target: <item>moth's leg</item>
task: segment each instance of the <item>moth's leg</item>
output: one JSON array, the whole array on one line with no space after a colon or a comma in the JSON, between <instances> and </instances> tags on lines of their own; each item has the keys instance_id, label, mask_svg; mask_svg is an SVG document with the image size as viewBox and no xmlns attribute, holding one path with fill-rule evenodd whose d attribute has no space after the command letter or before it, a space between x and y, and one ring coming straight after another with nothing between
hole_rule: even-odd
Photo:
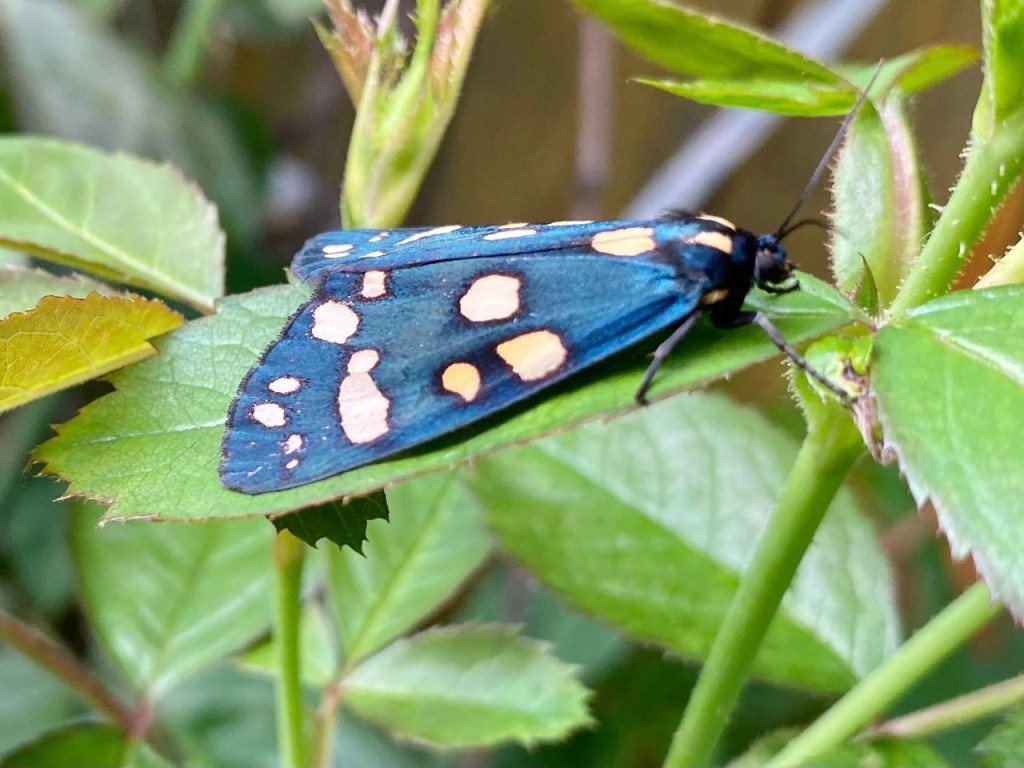
<instances>
[{"instance_id":1,"label":"moth's leg","mask_svg":"<svg viewBox=\"0 0 1024 768\"><path fill-rule=\"evenodd\" d=\"M807 375L815 379L836 395L844 404L850 400L850 395L831 381L818 371L807 363L806 359L793 347L789 344L777 327L764 315L760 311L753 313L752 319L746 322L753 322L761 327L780 351L792 360L795 365Z\"/></svg>"},{"instance_id":2,"label":"moth's leg","mask_svg":"<svg viewBox=\"0 0 1024 768\"><path fill-rule=\"evenodd\" d=\"M657 371L663 362L677 345L689 332L702 314L701 309L696 309L686 316L678 328L664 341L656 349L635 396L635 401L642 406L647 405L646 393L650 386Z\"/></svg>"},{"instance_id":3,"label":"moth's leg","mask_svg":"<svg viewBox=\"0 0 1024 768\"><path fill-rule=\"evenodd\" d=\"M842 401L847 403L850 399L850 395L840 388L818 371L807 363L806 359L787 341L779 329L761 312L740 312L733 314L712 314L712 320L715 326L721 328L734 328L752 324L756 324L763 329L771 340L781 352L791 359L794 364L807 375L816 380L836 395Z\"/></svg>"}]
</instances>

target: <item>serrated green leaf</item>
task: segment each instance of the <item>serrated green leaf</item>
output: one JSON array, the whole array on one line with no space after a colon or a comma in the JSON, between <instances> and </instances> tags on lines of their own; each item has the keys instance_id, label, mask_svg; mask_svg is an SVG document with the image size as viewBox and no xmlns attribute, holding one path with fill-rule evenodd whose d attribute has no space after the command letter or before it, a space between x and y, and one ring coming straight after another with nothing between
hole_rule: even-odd
<instances>
[{"instance_id":1,"label":"serrated green leaf","mask_svg":"<svg viewBox=\"0 0 1024 768\"><path fill-rule=\"evenodd\" d=\"M647 363L642 354L654 344L637 351L627 366L618 361L594 369L523 408L451 436L409 456L362 468L300 488L253 497L225 489L217 474L226 412L240 382L309 292L309 287L281 287L223 299L214 318L203 318L156 342L160 356L111 376L117 391L89 404L36 451L35 458L46 463L45 471L70 481L70 493L113 504L106 518L153 516L167 518L228 517L281 514L342 496L358 496L411 476L438 469L602 415L624 412L634 408L634 394ZM651 393L653 399L696 386L777 354L776 348L758 327L721 332L701 324L661 369ZM751 296L749 303L770 315L791 342L797 343L860 319L858 311L838 291L807 275L800 276L803 290L779 297Z\"/></svg>"},{"instance_id":2,"label":"serrated green leaf","mask_svg":"<svg viewBox=\"0 0 1024 768\"><path fill-rule=\"evenodd\" d=\"M112 289L105 285L80 275L59 276L40 269L16 265L0 266L0 319L16 312L24 312L33 308L45 296L70 296L83 299L92 292L107 295L113 293Z\"/></svg>"},{"instance_id":3,"label":"serrated green leaf","mask_svg":"<svg viewBox=\"0 0 1024 768\"><path fill-rule=\"evenodd\" d=\"M273 533L263 520L212 522L202 525L160 525L137 523L97 527L98 509L77 509L72 522L72 542L85 608L101 644L141 694L154 700L189 675L238 649L267 629L271 617L273 582L270 548Z\"/></svg>"},{"instance_id":4,"label":"serrated green leaf","mask_svg":"<svg viewBox=\"0 0 1024 768\"><path fill-rule=\"evenodd\" d=\"M509 614L509 593L516 594L517 619L521 618L524 634L541 641L550 643L555 656L578 667L578 674L585 683L604 681L610 668L624 661L633 649L619 631L584 615L532 579L525 578L520 568L490 567L483 578L475 580L472 591L461 603L454 620L473 623L500 622Z\"/></svg>"},{"instance_id":5,"label":"serrated green leaf","mask_svg":"<svg viewBox=\"0 0 1024 768\"><path fill-rule=\"evenodd\" d=\"M950 764L925 742L918 740L879 739L845 743L800 764L809 768L944 768ZM769 735L759 740L743 755L728 764L728 768L759 768L764 765L794 738L796 731L784 730Z\"/></svg>"},{"instance_id":6,"label":"serrated green leaf","mask_svg":"<svg viewBox=\"0 0 1024 768\"><path fill-rule=\"evenodd\" d=\"M893 93L877 110L866 104L849 128L834 168L832 228L830 247L832 268L839 288L852 294L863 281L865 264L869 267L879 303L884 306L891 302L918 255L920 247L931 224L917 150L901 98Z\"/></svg>"},{"instance_id":7,"label":"serrated green leaf","mask_svg":"<svg viewBox=\"0 0 1024 768\"><path fill-rule=\"evenodd\" d=\"M105 296L90 294L85 299L51 296L42 298L35 308L23 313L16 313L0 320L0 412L59 390L105 374L117 368L150 356L156 351L148 340L180 326L181 316L158 301L134 296Z\"/></svg>"},{"instance_id":8,"label":"serrated green leaf","mask_svg":"<svg viewBox=\"0 0 1024 768\"><path fill-rule=\"evenodd\" d=\"M882 328L875 339L870 381L887 447L893 450L919 504L931 499L955 557L970 555L992 591L1019 616L1024 614L1024 531L1016 516L1024 493L1024 454L1020 449L1020 437L1024 432L1024 286L1007 286L985 290L956 292L911 310L898 324Z\"/></svg>"},{"instance_id":9,"label":"serrated green leaf","mask_svg":"<svg viewBox=\"0 0 1024 768\"><path fill-rule=\"evenodd\" d=\"M1 0L0 7L0 53L5 63L5 78L14 95L21 129L173 163L197 182L217 204L218 213L233 236L246 241L255 236L262 207L261 185L229 122L190 93L171 86L153 58L124 42L113 29L100 25L69 3L32 0ZM173 221L167 229L159 228L161 213L176 213L175 207L157 199L152 210L146 209L147 190L131 188L100 196L98 202L124 216L123 223L167 233L163 243L173 251L183 278L203 282L203 289L196 298L182 297L188 302L209 310L213 298L222 294L222 245L218 244L216 269L205 259L193 263ZM215 225L216 212L211 208L183 229L191 237L193 227ZM140 211L149 213L142 222L133 216Z\"/></svg>"},{"instance_id":10,"label":"serrated green leaf","mask_svg":"<svg viewBox=\"0 0 1024 768\"><path fill-rule=\"evenodd\" d=\"M981 759L979 765L983 768L1013 768L1024 764L1024 710L1019 709L1009 715L1003 722L996 727L977 745L976 750Z\"/></svg>"},{"instance_id":11,"label":"serrated green leaf","mask_svg":"<svg viewBox=\"0 0 1024 768\"><path fill-rule=\"evenodd\" d=\"M93 768L121 768L128 765L144 768L163 768L172 765L148 748L128 738L122 731L111 725L103 723L74 723L51 731L5 755L0 760L0 768L79 768L84 765Z\"/></svg>"},{"instance_id":12,"label":"serrated green leaf","mask_svg":"<svg viewBox=\"0 0 1024 768\"><path fill-rule=\"evenodd\" d=\"M364 558L351 551L332 550L328 553L330 582L339 633L347 664L355 664L405 632L435 609L480 565L490 552L491 541L483 526L479 509L464 487L459 473L445 472L410 481L387 490L389 505L393 511L391 522L377 521L371 523Z\"/></svg>"},{"instance_id":13,"label":"serrated green leaf","mask_svg":"<svg viewBox=\"0 0 1024 768\"><path fill-rule=\"evenodd\" d=\"M484 746L511 741L527 744L559 739L591 722L586 709L587 690L572 677L572 668L549 654L544 645L516 635L511 629L493 626L432 629L394 644L360 664L343 682L346 703L362 716L398 734L440 747Z\"/></svg>"},{"instance_id":14,"label":"serrated green leaf","mask_svg":"<svg viewBox=\"0 0 1024 768\"><path fill-rule=\"evenodd\" d=\"M991 110L990 122L994 125L1006 117L1010 113L1020 109L1024 96L1024 5L1018 0L982 0L982 19L984 50L984 85L987 96L986 108Z\"/></svg>"},{"instance_id":15,"label":"serrated green leaf","mask_svg":"<svg viewBox=\"0 0 1024 768\"><path fill-rule=\"evenodd\" d=\"M650 85L690 100L721 107L756 109L781 115L806 117L840 115L847 113L855 102L857 94L852 85L846 84L834 86L803 82L777 81L748 79L740 80L719 80L699 79L686 82L640 78L639 82Z\"/></svg>"},{"instance_id":16,"label":"serrated green leaf","mask_svg":"<svg viewBox=\"0 0 1024 768\"><path fill-rule=\"evenodd\" d=\"M377 519L387 520L389 516L387 502L382 491L371 495L342 502L334 501L297 511L271 520L277 531L287 530L311 547L316 547L319 539L326 538L340 548L347 546L361 554L366 537L367 521Z\"/></svg>"},{"instance_id":17,"label":"serrated green leaf","mask_svg":"<svg viewBox=\"0 0 1024 768\"><path fill-rule=\"evenodd\" d=\"M576 5L608 26L627 45L643 56L677 73L710 80L733 80L746 79L801 83L811 82L840 87L844 85L840 76L827 67L752 30L691 10L666 0L574 0Z\"/></svg>"},{"instance_id":18,"label":"serrated green leaf","mask_svg":"<svg viewBox=\"0 0 1024 768\"><path fill-rule=\"evenodd\" d=\"M477 462L473 486L505 548L541 579L581 609L641 639L691 658L704 659L761 532L766 526L797 449L795 441L752 410L706 394L675 398L605 425L593 425ZM789 685L830 692L842 691L883 661L895 647L900 633L891 575L871 526L860 516L850 494L841 492L804 560L753 666L756 675Z\"/></svg>"},{"instance_id":19,"label":"serrated green leaf","mask_svg":"<svg viewBox=\"0 0 1024 768\"><path fill-rule=\"evenodd\" d=\"M174 169L123 155L108 155L81 145L37 138L0 137L0 244L110 279L148 289L208 311L223 289L223 235L217 226L216 211L197 189L186 182Z\"/></svg>"},{"instance_id":20,"label":"serrated green leaf","mask_svg":"<svg viewBox=\"0 0 1024 768\"><path fill-rule=\"evenodd\" d=\"M302 681L308 686L320 689L326 688L336 676L339 668L338 658L326 615L319 605L311 602L306 605L300 618L300 644ZM277 645L275 637L271 636L238 655L235 659L246 669L272 678L278 674Z\"/></svg>"}]
</instances>

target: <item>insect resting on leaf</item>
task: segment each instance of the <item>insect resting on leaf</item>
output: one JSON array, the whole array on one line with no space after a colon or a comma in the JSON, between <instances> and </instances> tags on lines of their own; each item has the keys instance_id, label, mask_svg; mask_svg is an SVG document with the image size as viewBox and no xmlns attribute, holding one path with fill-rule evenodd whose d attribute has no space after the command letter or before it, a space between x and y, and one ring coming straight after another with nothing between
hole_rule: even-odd
<instances>
[{"instance_id":1,"label":"insect resting on leaf","mask_svg":"<svg viewBox=\"0 0 1024 768\"><path fill-rule=\"evenodd\" d=\"M313 297L294 314L246 377L229 409L220 469L223 484L252 495L299 486L375 462L470 425L663 330L676 329L656 350L635 396L640 405L661 362L704 314L720 329L757 323L796 365L844 399L844 393L807 364L765 315L741 309L753 286L774 294L798 289L782 239L802 223L790 224L837 148L870 85L851 110L796 205L774 233L756 235L714 215L673 213L659 219L635 221L563 221L545 224L332 231L310 239L292 261L292 271L302 279L319 283Z\"/></svg>"}]
</instances>

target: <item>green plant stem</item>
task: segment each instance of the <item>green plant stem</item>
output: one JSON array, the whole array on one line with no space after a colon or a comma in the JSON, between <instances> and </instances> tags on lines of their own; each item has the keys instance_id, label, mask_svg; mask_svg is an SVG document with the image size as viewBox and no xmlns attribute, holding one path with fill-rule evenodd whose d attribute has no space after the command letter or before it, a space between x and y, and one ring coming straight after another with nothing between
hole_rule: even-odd
<instances>
[{"instance_id":1,"label":"green plant stem","mask_svg":"<svg viewBox=\"0 0 1024 768\"><path fill-rule=\"evenodd\" d=\"M983 688L907 715L884 722L865 731L864 738L890 737L903 739L912 738L921 738L993 715L1024 701L1024 674Z\"/></svg>"},{"instance_id":2,"label":"green plant stem","mask_svg":"<svg viewBox=\"0 0 1024 768\"><path fill-rule=\"evenodd\" d=\"M765 768L783 768L800 765L849 738L883 710L1002 610L1001 605L993 604L988 588L979 581L955 600L904 644L880 667L859 683L811 726L792 741L768 764Z\"/></svg>"},{"instance_id":3,"label":"green plant stem","mask_svg":"<svg viewBox=\"0 0 1024 768\"><path fill-rule=\"evenodd\" d=\"M138 732L136 712L124 702L99 678L63 647L32 627L25 624L6 612L0 610L0 639L8 643L65 683L71 690L108 717L128 735Z\"/></svg>"},{"instance_id":4,"label":"green plant stem","mask_svg":"<svg viewBox=\"0 0 1024 768\"><path fill-rule=\"evenodd\" d=\"M176 23L165 59L164 66L167 76L172 82L183 86L193 82L200 68L210 28L219 15L224 0L185 0L184 6Z\"/></svg>"},{"instance_id":5,"label":"green plant stem","mask_svg":"<svg viewBox=\"0 0 1024 768\"><path fill-rule=\"evenodd\" d=\"M945 292L953 281L992 218L993 213L1016 183L1024 169L1024 108L999 124L990 137L976 140L968 153L963 172L932 233L890 308L891 315L898 317L910 309Z\"/></svg>"},{"instance_id":6,"label":"green plant stem","mask_svg":"<svg viewBox=\"0 0 1024 768\"><path fill-rule=\"evenodd\" d=\"M276 700L278 745L281 765L285 768L302 768L308 764L305 758L304 717L301 683L299 628L301 612L301 577L304 560L304 544L287 531L282 531L274 538L273 557L277 575L276 588L275 640L277 671L277 691Z\"/></svg>"},{"instance_id":7,"label":"green plant stem","mask_svg":"<svg viewBox=\"0 0 1024 768\"><path fill-rule=\"evenodd\" d=\"M847 416L833 408L828 414L809 420L808 433L788 478L774 514L760 541L727 612L672 742L664 765L671 768L708 765L747 675L751 664L797 568L823 517L847 473L863 447Z\"/></svg>"}]
</instances>

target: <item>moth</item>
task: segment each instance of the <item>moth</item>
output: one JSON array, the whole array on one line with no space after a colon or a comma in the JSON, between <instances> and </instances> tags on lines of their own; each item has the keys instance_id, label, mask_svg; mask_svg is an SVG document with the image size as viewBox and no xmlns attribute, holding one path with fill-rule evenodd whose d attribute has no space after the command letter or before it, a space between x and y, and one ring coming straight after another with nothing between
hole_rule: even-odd
<instances>
[{"instance_id":1,"label":"moth","mask_svg":"<svg viewBox=\"0 0 1024 768\"><path fill-rule=\"evenodd\" d=\"M755 286L772 294L798 289L782 238L806 222L790 224L819 179L865 96L862 92L794 208L775 232L757 235L718 216L677 212L649 221L556 221L552 223L333 231L311 238L291 262L294 275L318 285L312 298L296 312L243 381L228 413L219 473L225 486L251 495L296 487L387 458L473 424L652 336L673 329L656 350L635 395L641 405L660 364L703 315L721 329L757 323L794 363L843 398L843 391L810 367L764 314L743 310L744 299Z\"/></svg>"},{"instance_id":2,"label":"moth","mask_svg":"<svg viewBox=\"0 0 1024 768\"><path fill-rule=\"evenodd\" d=\"M742 310L752 286L776 294L798 288L780 234L756 235L716 216L677 213L649 221L560 221L547 224L334 231L311 239L294 259L291 270L300 278L319 283L314 296L296 313L243 382L229 412L220 471L225 486L248 493L262 493L312 482L392 455L467 426L671 327L676 330L658 347L635 396L641 405L659 365L703 314L722 329L758 322L782 350L806 369L806 363L763 314Z\"/></svg>"}]
</instances>

